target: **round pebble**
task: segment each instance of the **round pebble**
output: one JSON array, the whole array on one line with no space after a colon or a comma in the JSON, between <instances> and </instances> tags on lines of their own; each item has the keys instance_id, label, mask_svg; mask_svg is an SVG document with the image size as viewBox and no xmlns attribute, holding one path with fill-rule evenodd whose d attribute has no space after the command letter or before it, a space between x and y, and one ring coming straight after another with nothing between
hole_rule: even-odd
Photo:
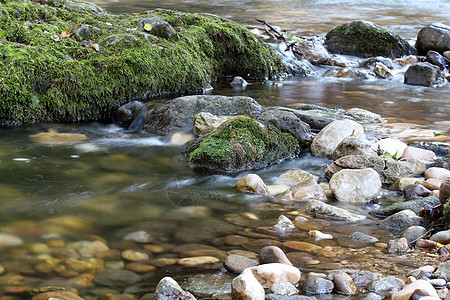
<instances>
[{"instance_id":1,"label":"round pebble","mask_svg":"<svg viewBox=\"0 0 450 300\"><path fill-rule=\"evenodd\" d=\"M128 263L125 268L130 271L132 271L138 273L147 273L153 271L155 271L157 268L154 266L145 264L137 263Z\"/></svg>"},{"instance_id":2,"label":"round pebble","mask_svg":"<svg viewBox=\"0 0 450 300\"><path fill-rule=\"evenodd\" d=\"M216 263L220 261L218 258L209 256L203 256L201 257L195 257L185 258L178 260L178 264L180 265L189 266L194 266L211 263Z\"/></svg>"},{"instance_id":3,"label":"round pebble","mask_svg":"<svg viewBox=\"0 0 450 300\"><path fill-rule=\"evenodd\" d=\"M131 250L126 250L122 252L121 256L125 259L131 261L139 262L140 261L145 261L149 259L149 255L148 254L137 251Z\"/></svg>"}]
</instances>

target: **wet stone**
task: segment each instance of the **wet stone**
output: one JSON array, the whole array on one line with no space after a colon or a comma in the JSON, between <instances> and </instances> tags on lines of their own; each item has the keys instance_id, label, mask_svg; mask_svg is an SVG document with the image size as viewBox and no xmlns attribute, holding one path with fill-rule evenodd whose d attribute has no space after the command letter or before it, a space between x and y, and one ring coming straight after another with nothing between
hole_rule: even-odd
<instances>
[{"instance_id":1,"label":"wet stone","mask_svg":"<svg viewBox=\"0 0 450 300\"><path fill-rule=\"evenodd\" d=\"M257 252L262 248L268 246L274 246L281 247L283 244L281 242L271 239L260 239L256 240L252 240L249 242L241 246L248 251Z\"/></svg>"},{"instance_id":2,"label":"wet stone","mask_svg":"<svg viewBox=\"0 0 450 300\"><path fill-rule=\"evenodd\" d=\"M316 275L309 274L303 283L301 287L301 288L307 295L311 295L326 294L331 293L334 288L334 285L332 281L328 280Z\"/></svg>"},{"instance_id":3,"label":"wet stone","mask_svg":"<svg viewBox=\"0 0 450 300\"><path fill-rule=\"evenodd\" d=\"M210 256L201 256L197 257L191 257L180 259L177 263L184 266L195 266L199 265L212 263L216 263L220 261L218 258Z\"/></svg>"},{"instance_id":4,"label":"wet stone","mask_svg":"<svg viewBox=\"0 0 450 300\"><path fill-rule=\"evenodd\" d=\"M336 291L338 293L346 295L354 295L358 293L358 289L355 284L351 276L344 272L338 272L334 277L333 281L335 285Z\"/></svg>"},{"instance_id":5,"label":"wet stone","mask_svg":"<svg viewBox=\"0 0 450 300\"><path fill-rule=\"evenodd\" d=\"M33 297L32 300L50 300L54 299L63 300L83 300L83 298L73 293L65 291L56 291L52 292L48 292L39 294Z\"/></svg>"},{"instance_id":6,"label":"wet stone","mask_svg":"<svg viewBox=\"0 0 450 300\"><path fill-rule=\"evenodd\" d=\"M196 299L191 293L184 291L174 279L170 277L164 277L158 284L156 288L153 300L164 300L177 299L194 300Z\"/></svg>"},{"instance_id":7,"label":"wet stone","mask_svg":"<svg viewBox=\"0 0 450 300\"><path fill-rule=\"evenodd\" d=\"M190 275L185 281L183 285L184 289L194 294L199 298L211 298L215 296L227 294L231 294L231 282L235 277L229 274L219 271L221 272L207 273L203 273L195 275Z\"/></svg>"},{"instance_id":8,"label":"wet stone","mask_svg":"<svg viewBox=\"0 0 450 300\"><path fill-rule=\"evenodd\" d=\"M155 266L145 264L137 263L128 263L125 268L136 273L146 273L154 271L157 269Z\"/></svg>"},{"instance_id":9,"label":"wet stone","mask_svg":"<svg viewBox=\"0 0 450 300\"><path fill-rule=\"evenodd\" d=\"M135 231L137 232L132 232L125 235L123 239L124 240L128 240L140 243L146 243L151 242L152 238L147 232L143 231Z\"/></svg>"},{"instance_id":10,"label":"wet stone","mask_svg":"<svg viewBox=\"0 0 450 300\"><path fill-rule=\"evenodd\" d=\"M411 226L403 232L402 237L403 238L404 238L409 242L415 241L416 240L422 237L427 231L427 230L425 227L421 226Z\"/></svg>"},{"instance_id":11,"label":"wet stone","mask_svg":"<svg viewBox=\"0 0 450 300\"><path fill-rule=\"evenodd\" d=\"M391 253L395 253L399 254L406 253L406 252L409 248L409 244L407 239L405 238L399 238L401 239L393 240L389 241L389 247L388 252Z\"/></svg>"},{"instance_id":12,"label":"wet stone","mask_svg":"<svg viewBox=\"0 0 450 300\"><path fill-rule=\"evenodd\" d=\"M277 295L289 295L287 296L298 294L299 291L297 289L293 284L286 282L279 282L272 285L269 290L269 293Z\"/></svg>"},{"instance_id":13,"label":"wet stone","mask_svg":"<svg viewBox=\"0 0 450 300\"><path fill-rule=\"evenodd\" d=\"M284 246L297 251L301 251L310 253L312 252L316 252L322 249L322 247L310 243L298 241L288 241L283 243Z\"/></svg>"},{"instance_id":14,"label":"wet stone","mask_svg":"<svg viewBox=\"0 0 450 300\"><path fill-rule=\"evenodd\" d=\"M245 237L238 235L228 235L230 236L226 236L224 241L225 243L226 244L232 246L237 246L242 245L250 241L251 240L246 237Z\"/></svg>"},{"instance_id":15,"label":"wet stone","mask_svg":"<svg viewBox=\"0 0 450 300\"><path fill-rule=\"evenodd\" d=\"M409 210L404 210L386 218L380 222L379 226L384 229L393 233L401 233L408 228L412 226L419 226L422 222L422 218L416 215L413 211Z\"/></svg>"},{"instance_id":16,"label":"wet stone","mask_svg":"<svg viewBox=\"0 0 450 300\"><path fill-rule=\"evenodd\" d=\"M120 289L134 284L140 281L140 276L135 273L131 271L125 270L119 270L109 269L101 272L97 274L94 280L96 284L113 288L118 288Z\"/></svg>"},{"instance_id":17,"label":"wet stone","mask_svg":"<svg viewBox=\"0 0 450 300\"><path fill-rule=\"evenodd\" d=\"M126 250L122 252L121 256L125 259L131 261L139 262L140 261L145 261L149 259L149 255L145 253L133 250Z\"/></svg>"},{"instance_id":18,"label":"wet stone","mask_svg":"<svg viewBox=\"0 0 450 300\"><path fill-rule=\"evenodd\" d=\"M405 283L404 281L393 276L389 276L372 282L367 286L367 289L372 292L374 292L379 295L383 297L390 291L399 290L401 290Z\"/></svg>"},{"instance_id":19,"label":"wet stone","mask_svg":"<svg viewBox=\"0 0 450 300\"><path fill-rule=\"evenodd\" d=\"M366 243L370 244L378 242L379 240L376 238L367 234L360 232L354 232L347 236L350 238L354 241L362 243Z\"/></svg>"},{"instance_id":20,"label":"wet stone","mask_svg":"<svg viewBox=\"0 0 450 300\"><path fill-rule=\"evenodd\" d=\"M286 256L284 252L279 247L273 246L269 246L262 248L259 252L259 262L260 264L273 263L280 263L288 265L292 265L292 264Z\"/></svg>"},{"instance_id":21,"label":"wet stone","mask_svg":"<svg viewBox=\"0 0 450 300\"><path fill-rule=\"evenodd\" d=\"M225 258L224 263L224 265L225 269L231 273L236 274L240 274L247 268L257 266L258 264L257 262L251 259L244 256L236 255L229 255Z\"/></svg>"},{"instance_id":22,"label":"wet stone","mask_svg":"<svg viewBox=\"0 0 450 300\"><path fill-rule=\"evenodd\" d=\"M426 197L430 195L431 191L420 184L411 184L413 185L408 185L405 189L405 196L407 200L413 200L422 197Z\"/></svg>"}]
</instances>

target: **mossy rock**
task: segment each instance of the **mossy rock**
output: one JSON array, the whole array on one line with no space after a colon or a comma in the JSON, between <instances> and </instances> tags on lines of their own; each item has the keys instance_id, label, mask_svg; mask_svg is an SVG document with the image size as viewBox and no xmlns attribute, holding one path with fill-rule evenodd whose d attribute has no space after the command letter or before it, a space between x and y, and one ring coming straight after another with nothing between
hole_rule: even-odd
<instances>
[{"instance_id":1,"label":"mossy rock","mask_svg":"<svg viewBox=\"0 0 450 300\"><path fill-rule=\"evenodd\" d=\"M327 33L326 38L326 43L330 52L339 54L352 55L362 57L367 57L380 56L392 58L406 56L415 52L414 48L408 44L408 42L398 35L392 33L382 27L371 22L358 20L360 21L354 21L337 26Z\"/></svg>"},{"instance_id":2,"label":"mossy rock","mask_svg":"<svg viewBox=\"0 0 450 300\"><path fill-rule=\"evenodd\" d=\"M222 125L216 130L209 134L201 137L189 145L186 150L189 157L189 163L191 167L198 169L206 169L216 172L234 172L261 168L266 167L280 160L291 157L301 149L297 139L288 133L282 133L279 129L268 123L261 121L257 121L250 117L239 117L228 122Z\"/></svg>"},{"instance_id":3,"label":"mossy rock","mask_svg":"<svg viewBox=\"0 0 450 300\"><path fill-rule=\"evenodd\" d=\"M210 15L182 13L169 10L157 10L138 14L120 15L109 14L94 4L75 0L0 0L0 125L4 126L44 121L70 122L92 120L110 120L114 110L123 104L133 100L147 100L152 96L200 92L218 78L237 75L249 78L263 78L283 74L287 70L278 54L244 27L234 22ZM169 34L159 32L153 34L149 26L143 29L140 25L144 19L158 20L159 24L166 24Z\"/></svg>"}]
</instances>

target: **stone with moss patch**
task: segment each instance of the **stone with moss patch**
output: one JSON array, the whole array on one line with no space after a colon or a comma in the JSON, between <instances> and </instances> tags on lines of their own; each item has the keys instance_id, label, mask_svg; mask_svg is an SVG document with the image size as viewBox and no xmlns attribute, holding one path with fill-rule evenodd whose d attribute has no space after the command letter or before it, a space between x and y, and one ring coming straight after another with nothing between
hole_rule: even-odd
<instances>
[{"instance_id":1,"label":"stone with moss patch","mask_svg":"<svg viewBox=\"0 0 450 300\"><path fill-rule=\"evenodd\" d=\"M291 157L300 149L298 141L291 135L287 133L282 133L279 129L268 123L260 121L257 121L250 117L240 117L224 124L211 133L198 139L188 146L186 152L189 157L189 163L191 167L211 170L217 172L233 172L261 168L266 167L280 160Z\"/></svg>"},{"instance_id":2,"label":"stone with moss patch","mask_svg":"<svg viewBox=\"0 0 450 300\"><path fill-rule=\"evenodd\" d=\"M281 59L274 51L241 25L222 18L210 15L184 13L167 10L157 10L143 13L124 15L109 14L94 4L72 0L33 1L21 0L0 0L0 125L4 126L42 121L69 122L91 120L110 120L114 110L122 104L134 100L146 100L156 95L200 92L215 79L231 75L238 75L248 78L263 78L283 74L287 70ZM141 20L159 20L157 25L164 24L169 31L153 33L140 27ZM98 52L93 45L98 45Z\"/></svg>"},{"instance_id":3,"label":"stone with moss patch","mask_svg":"<svg viewBox=\"0 0 450 300\"><path fill-rule=\"evenodd\" d=\"M340 25L332 29L326 36L326 41L329 51L333 53L359 56L360 57L367 57L380 56L392 58L401 57L414 53L414 48L408 44L408 42L398 35L392 33L382 27L371 22L359 20Z\"/></svg>"}]
</instances>

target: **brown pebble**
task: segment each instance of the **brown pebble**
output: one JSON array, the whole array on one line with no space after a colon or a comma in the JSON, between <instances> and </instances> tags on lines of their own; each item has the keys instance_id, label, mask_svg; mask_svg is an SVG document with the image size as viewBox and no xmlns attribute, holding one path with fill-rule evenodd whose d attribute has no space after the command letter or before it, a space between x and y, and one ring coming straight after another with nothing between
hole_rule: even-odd
<instances>
[{"instance_id":1,"label":"brown pebble","mask_svg":"<svg viewBox=\"0 0 450 300\"><path fill-rule=\"evenodd\" d=\"M105 260L116 260L120 258L120 251L115 249L111 249L111 250L104 251L96 253L94 256L97 258L99 258Z\"/></svg>"},{"instance_id":2,"label":"brown pebble","mask_svg":"<svg viewBox=\"0 0 450 300\"><path fill-rule=\"evenodd\" d=\"M3 292L6 294L20 295L25 294L29 291L30 291L30 287L26 286L9 286L3 288Z\"/></svg>"},{"instance_id":3,"label":"brown pebble","mask_svg":"<svg viewBox=\"0 0 450 300\"><path fill-rule=\"evenodd\" d=\"M32 300L49 300L53 299L64 300L84 300L84 299L73 293L65 291L56 291L52 292L48 292L39 294L33 297Z\"/></svg>"},{"instance_id":4,"label":"brown pebble","mask_svg":"<svg viewBox=\"0 0 450 300\"><path fill-rule=\"evenodd\" d=\"M298 241L286 241L288 242L284 242L283 245L291 249L299 251L307 252L309 253L318 251L322 249L322 247L310 243Z\"/></svg>"},{"instance_id":5,"label":"brown pebble","mask_svg":"<svg viewBox=\"0 0 450 300\"><path fill-rule=\"evenodd\" d=\"M100 300L135 300L139 299L135 296L130 294L105 294L107 295L102 295L97 299Z\"/></svg>"},{"instance_id":6,"label":"brown pebble","mask_svg":"<svg viewBox=\"0 0 450 300\"><path fill-rule=\"evenodd\" d=\"M159 245L154 245L148 244L146 245L142 245L143 248L148 251L154 253L162 253L166 250L165 249L163 246Z\"/></svg>"},{"instance_id":7,"label":"brown pebble","mask_svg":"<svg viewBox=\"0 0 450 300\"><path fill-rule=\"evenodd\" d=\"M237 246L242 245L250 241L249 240L247 237L245 237L238 235L228 235L230 236L226 236L224 241L225 243L226 244L232 246Z\"/></svg>"},{"instance_id":8,"label":"brown pebble","mask_svg":"<svg viewBox=\"0 0 450 300\"><path fill-rule=\"evenodd\" d=\"M303 263L306 265L315 265L320 264L320 261L318 260L310 259L312 260L308 260Z\"/></svg>"},{"instance_id":9,"label":"brown pebble","mask_svg":"<svg viewBox=\"0 0 450 300\"><path fill-rule=\"evenodd\" d=\"M126 260L138 262L141 261L145 261L149 259L149 255L145 253L133 250L124 250L121 254L122 258L126 259Z\"/></svg>"},{"instance_id":10,"label":"brown pebble","mask_svg":"<svg viewBox=\"0 0 450 300\"><path fill-rule=\"evenodd\" d=\"M149 261L150 264L155 266L158 267L162 267L176 264L178 260L179 259L171 258L157 258Z\"/></svg>"},{"instance_id":11,"label":"brown pebble","mask_svg":"<svg viewBox=\"0 0 450 300\"><path fill-rule=\"evenodd\" d=\"M125 268L130 271L132 271L138 273L147 273L153 271L157 269L155 266L145 264L135 263L128 263Z\"/></svg>"},{"instance_id":12,"label":"brown pebble","mask_svg":"<svg viewBox=\"0 0 450 300\"><path fill-rule=\"evenodd\" d=\"M202 257L193 257L185 258L178 260L178 264L186 266L195 266L203 264L214 263L221 261L218 258L209 256L204 256Z\"/></svg>"},{"instance_id":13,"label":"brown pebble","mask_svg":"<svg viewBox=\"0 0 450 300\"><path fill-rule=\"evenodd\" d=\"M54 239L56 240L51 240L47 241L47 245L50 247L55 248L61 248L66 246L66 241L65 241L61 239Z\"/></svg>"}]
</instances>

